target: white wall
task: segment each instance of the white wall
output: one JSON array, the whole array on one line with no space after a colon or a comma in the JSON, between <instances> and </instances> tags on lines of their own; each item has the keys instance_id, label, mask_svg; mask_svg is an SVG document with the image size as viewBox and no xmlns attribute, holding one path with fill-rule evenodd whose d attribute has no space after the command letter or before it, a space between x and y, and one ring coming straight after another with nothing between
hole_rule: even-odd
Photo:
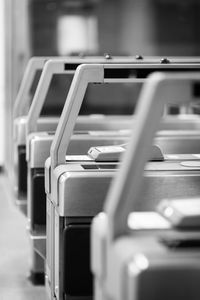
<instances>
[{"instance_id":1,"label":"white wall","mask_svg":"<svg viewBox=\"0 0 200 300\"><path fill-rule=\"evenodd\" d=\"M5 117L5 37L4 32L5 34L4 27L4 1L0 1L0 166L4 166L4 156L5 144L4 146L5 140L4 135L5 123L4 125L5 120L4 115Z\"/></svg>"}]
</instances>

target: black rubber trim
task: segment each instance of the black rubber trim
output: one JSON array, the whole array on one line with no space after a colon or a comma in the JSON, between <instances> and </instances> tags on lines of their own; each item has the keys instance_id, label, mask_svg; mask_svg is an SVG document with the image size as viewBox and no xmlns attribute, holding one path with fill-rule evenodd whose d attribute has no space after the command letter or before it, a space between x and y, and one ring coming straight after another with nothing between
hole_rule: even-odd
<instances>
[{"instance_id":1,"label":"black rubber trim","mask_svg":"<svg viewBox=\"0 0 200 300\"><path fill-rule=\"evenodd\" d=\"M104 78L107 79L126 78L131 78L142 79L146 78L149 74L156 71L161 72L187 72L196 71L198 72L200 68L200 66L197 68L176 68L178 67L172 68L166 67L158 68L156 65L155 68L149 67L151 68L137 68L137 66L133 68L113 68L115 69L109 68L104 68Z\"/></svg>"},{"instance_id":2,"label":"black rubber trim","mask_svg":"<svg viewBox=\"0 0 200 300\"><path fill-rule=\"evenodd\" d=\"M64 64L64 70L68 71L69 70L74 70L75 72L76 69L80 64L81 63L77 64L78 63L74 64L76 63L72 64L73 63L69 64L71 63L68 63Z\"/></svg>"}]
</instances>

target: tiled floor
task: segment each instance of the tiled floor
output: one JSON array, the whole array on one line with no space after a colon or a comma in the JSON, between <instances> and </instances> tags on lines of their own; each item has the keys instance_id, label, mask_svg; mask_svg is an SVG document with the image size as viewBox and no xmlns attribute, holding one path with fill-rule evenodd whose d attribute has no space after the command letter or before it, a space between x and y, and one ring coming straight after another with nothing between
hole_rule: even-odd
<instances>
[{"instance_id":1,"label":"tiled floor","mask_svg":"<svg viewBox=\"0 0 200 300\"><path fill-rule=\"evenodd\" d=\"M46 299L45 290L44 286L34 286L29 282L28 277L30 265L30 251L28 235L26 231L26 218L18 210L14 204L12 198L12 194L6 179L4 175L0 175L0 300L9 300L13 299L18 300L41 300Z\"/></svg>"}]
</instances>

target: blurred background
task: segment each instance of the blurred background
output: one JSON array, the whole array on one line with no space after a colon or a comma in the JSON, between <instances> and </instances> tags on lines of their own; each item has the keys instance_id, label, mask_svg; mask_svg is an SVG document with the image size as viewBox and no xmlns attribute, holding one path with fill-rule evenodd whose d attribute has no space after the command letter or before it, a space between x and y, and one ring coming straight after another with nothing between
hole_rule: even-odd
<instances>
[{"instance_id":1,"label":"blurred background","mask_svg":"<svg viewBox=\"0 0 200 300\"><path fill-rule=\"evenodd\" d=\"M11 153L12 123L12 110L26 64L31 56L58 55L94 54L127 55L135 55L139 54L145 56L157 55L165 57L170 56L196 56L200 54L200 0L184 0L180 1L174 0L19 0L0 0L0 36L1 42L0 55L0 140L5 141L0 148L0 167L10 161ZM52 111L55 111L54 98L55 89L53 89L49 97L52 102ZM61 79L57 79L54 84L58 87L62 87L64 83Z\"/></svg>"}]
</instances>

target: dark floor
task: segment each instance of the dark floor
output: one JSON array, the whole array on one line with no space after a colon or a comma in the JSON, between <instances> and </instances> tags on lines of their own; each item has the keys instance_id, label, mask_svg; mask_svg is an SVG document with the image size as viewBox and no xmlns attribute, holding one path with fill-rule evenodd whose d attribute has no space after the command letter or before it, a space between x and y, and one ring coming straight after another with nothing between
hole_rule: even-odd
<instances>
[{"instance_id":1,"label":"dark floor","mask_svg":"<svg viewBox=\"0 0 200 300\"><path fill-rule=\"evenodd\" d=\"M12 194L7 181L4 175L0 175L0 300L9 300L13 299L18 300L37 300L46 299L45 290L44 286L34 286L29 282L28 278L30 266L30 249L28 235L26 231L27 220L16 207L12 198Z\"/></svg>"}]
</instances>

